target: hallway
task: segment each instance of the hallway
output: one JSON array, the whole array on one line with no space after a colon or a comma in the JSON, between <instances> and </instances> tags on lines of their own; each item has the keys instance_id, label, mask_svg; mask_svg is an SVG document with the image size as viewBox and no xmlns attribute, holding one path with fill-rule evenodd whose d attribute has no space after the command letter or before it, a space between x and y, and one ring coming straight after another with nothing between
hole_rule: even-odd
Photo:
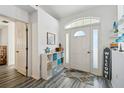
<instances>
[{"instance_id":1,"label":"hallway","mask_svg":"<svg viewBox=\"0 0 124 93\"><path fill-rule=\"evenodd\" d=\"M53 78L47 81L43 80L44 79L37 80L30 78L28 78L22 75L16 71L13 67L13 66L8 67L6 66L0 66L0 87L3 88L9 88L13 87L20 88L107 88L112 87L110 82L101 77L93 76L95 75L88 74L86 72L72 71L70 72L73 72L77 74L77 75L79 74L83 75L81 82L79 79L72 77L68 77L68 72L65 68L60 74ZM88 75L88 79L87 76L87 74Z\"/></svg>"},{"instance_id":2,"label":"hallway","mask_svg":"<svg viewBox=\"0 0 124 93\"><path fill-rule=\"evenodd\" d=\"M27 81L32 81L35 79L29 78L27 78L21 74L16 71L13 66L9 66L9 67L4 65L2 66L0 66L0 87L3 88L7 88L14 87L19 84L23 83Z\"/></svg>"}]
</instances>

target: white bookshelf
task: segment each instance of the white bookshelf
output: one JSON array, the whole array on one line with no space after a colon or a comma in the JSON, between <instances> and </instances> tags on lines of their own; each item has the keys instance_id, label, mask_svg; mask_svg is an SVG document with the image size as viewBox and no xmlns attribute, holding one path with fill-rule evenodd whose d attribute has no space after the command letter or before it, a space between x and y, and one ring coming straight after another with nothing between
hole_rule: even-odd
<instances>
[{"instance_id":1,"label":"white bookshelf","mask_svg":"<svg viewBox=\"0 0 124 93\"><path fill-rule=\"evenodd\" d=\"M45 79L46 80L50 79L51 78L60 72L64 67L63 68L64 58L64 52L53 52L55 53L51 53L41 54L41 78Z\"/></svg>"}]
</instances>

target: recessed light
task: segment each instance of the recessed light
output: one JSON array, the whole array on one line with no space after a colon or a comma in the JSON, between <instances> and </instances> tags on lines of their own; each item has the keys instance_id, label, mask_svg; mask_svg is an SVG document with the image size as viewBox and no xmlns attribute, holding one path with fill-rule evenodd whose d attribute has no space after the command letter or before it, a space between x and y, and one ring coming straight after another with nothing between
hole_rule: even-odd
<instances>
[{"instance_id":1,"label":"recessed light","mask_svg":"<svg viewBox=\"0 0 124 93\"><path fill-rule=\"evenodd\" d=\"M6 23L10 23L8 21L4 20L1 22Z\"/></svg>"}]
</instances>

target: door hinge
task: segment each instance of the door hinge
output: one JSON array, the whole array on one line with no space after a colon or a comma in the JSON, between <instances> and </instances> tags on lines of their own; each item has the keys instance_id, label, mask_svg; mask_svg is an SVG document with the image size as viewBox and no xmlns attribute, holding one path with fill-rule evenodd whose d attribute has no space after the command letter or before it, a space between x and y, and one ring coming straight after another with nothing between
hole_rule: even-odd
<instances>
[{"instance_id":1,"label":"door hinge","mask_svg":"<svg viewBox=\"0 0 124 93\"><path fill-rule=\"evenodd\" d=\"M26 31L28 31L28 28L26 28Z\"/></svg>"},{"instance_id":2,"label":"door hinge","mask_svg":"<svg viewBox=\"0 0 124 93\"><path fill-rule=\"evenodd\" d=\"M27 65L26 68L27 69L28 69Z\"/></svg>"},{"instance_id":3,"label":"door hinge","mask_svg":"<svg viewBox=\"0 0 124 93\"><path fill-rule=\"evenodd\" d=\"M28 48L25 49L28 50Z\"/></svg>"}]
</instances>

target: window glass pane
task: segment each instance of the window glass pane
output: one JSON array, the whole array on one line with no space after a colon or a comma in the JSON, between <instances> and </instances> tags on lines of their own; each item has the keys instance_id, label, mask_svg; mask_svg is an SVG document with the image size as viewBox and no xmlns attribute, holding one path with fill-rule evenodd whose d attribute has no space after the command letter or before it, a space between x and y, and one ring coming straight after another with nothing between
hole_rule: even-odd
<instances>
[{"instance_id":1,"label":"window glass pane","mask_svg":"<svg viewBox=\"0 0 124 93\"><path fill-rule=\"evenodd\" d=\"M66 33L66 63L69 63L69 33Z\"/></svg>"},{"instance_id":2,"label":"window glass pane","mask_svg":"<svg viewBox=\"0 0 124 93\"><path fill-rule=\"evenodd\" d=\"M75 37L85 36L86 35L84 31L78 31L74 34L74 38Z\"/></svg>"},{"instance_id":3,"label":"window glass pane","mask_svg":"<svg viewBox=\"0 0 124 93\"><path fill-rule=\"evenodd\" d=\"M65 29L73 28L82 26L89 25L97 23L101 22L100 21L98 18L92 17L85 17L81 18L73 22L68 25L65 26Z\"/></svg>"},{"instance_id":4,"label":"window glass pane","mask_svg":"<svg viewBox=\"0 0 124 93\"><path fill-rule=\"evenodd\" d=\"M95 29L93 31L93 68L98 68L98 31L99 30Z\"/></svg>"}]
</instances>

